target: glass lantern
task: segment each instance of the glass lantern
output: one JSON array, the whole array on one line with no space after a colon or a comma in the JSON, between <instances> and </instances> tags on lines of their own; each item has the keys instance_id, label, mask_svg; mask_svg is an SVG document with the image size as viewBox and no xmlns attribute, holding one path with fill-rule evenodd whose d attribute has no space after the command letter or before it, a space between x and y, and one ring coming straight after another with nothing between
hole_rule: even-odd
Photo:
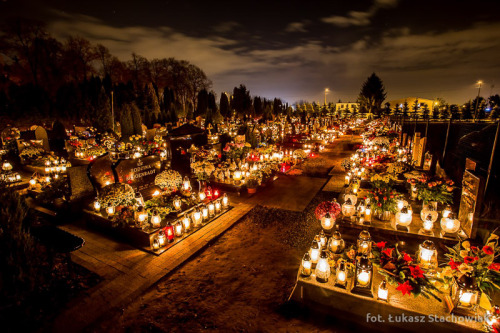
<instances>
[{"instance_id":1,"label":"glass lantern","mask_svg":"<svg viewBox=\"0 0 500 333\"><path fill-rule=\"evenodd\" d=\"M371 254L372 239L370 233L366 230L362 230L364 231L361 231L357 240L357 250L358 254L365 255L367 256Z\"/></svg>"},{"instance_id":2,"label":"glass lantern","mask_svg":"<svg viewBox=\"0 0 500 333\"><path fill-rule=\"evenodd\" d=\"M330 239L329 238L328 247L329 251L330 251L335 254L339 254L342 253L345 247L345 243L341 236L341 235L337 230L336 233L335 231Z\"/></svg>"},{"instance_id":3,"label":"glass lantern","mask_svg":"<svg viewBox=\"0 0 500 333\"><path fill-rule=\"evenodd\" d=\"M330 232L333 228L335 224L335 219L332 218L329 212L327 212L321 219L321 226L326 233Z\"/></svg>"},{"instance_id":4,"label":"glass lantern","mask_svg":"<svg viewBox=\"0 0 500 333\"><path fill-rule=\"evenodd\" d=\"M311 247L309 251L310 258L313 265L317 264L317 263L319 259L320 250L320 246L317 241L313 241Z\"/></svg>"},{"instance_id":5,"label":"glass lantern","mask_svg":"<svg viewBox=\"0 0 500 333\"><path fill-rule=\"evenodd\" d=\"M209 210L207 206L203 206L201 211L202 213L202 218L204 222L208 221L209 217Z\"/></svg>"},{"instance_id":6,"label":"glass lantern","mask_svg":"<svg viewBox=\"0 0 500 333\"><path fill-rule=\"evenodd\" d=\"M224 209L227 209L229 206L229 199L226 193L225 192L222 198L222 205Z\"/></svg>"},{"instance_id":7,"label":"glass lantern","mask_svg":"<svg viewBox=\"0 0 500 333\"><path fill-rule=\"evenodd\" d=\"M170 243L174 241L174 229L173 225L169 222L164 229L165 234L167 238L167 241Z\"/></svg>"},{"instance_id":8,"label":"glass lantern","mask_svg":"<svg viewBox=\"0 0 500 333\"><path fill-rule=\"evenodd\" d=\"M364 215L366 208L366 206L364 200L360 200L360 202L357 208L357 213L359 217L360 215L360 217Z\"/></svg>"},{"instance_id":9,"label":"glass lantern","mask_svg":"<svg viewBox=\"0 0 500 333\"><path fill-rule=\"evenodd\" d=\"M191 184L189 178L186 176L185 175L183 182L182 189L187 192L191 190Z\"/></svg>"},{"instance_id":10,"label":"glass lantern","mask_svg":"<svg viewBox=\"0 0 500 333\"><path fill-rule=\"evenodd\" d=\"M433 218L431 214L428 214L426 218L423 222L421 231L424 233L432 233L432 231L434 227L434 223Z\"/></svg>"},{"instance_id":11,"label":"glass lantern","mask_svg":"<svg viewBox=\"0 0 500 333\"><path fill-rule=\"evenodd\" d=\"M347 202L349 199L352 205L356 205L357 203L357 196L354 194L345 194L344 197L344 202Z\"/></svg>"},{"instance_id":12,"label":"glass lantern","mask_svg":"<svg viewBox=\"0 0 500 333\"><path fill-rule=\"evenodd\" d=\"M202 214L200 210L199 209L195 209L192 214L192 218L194 227L200 227L202 223Z\"/></svg>"},{"instance_id":13,"label":"glass lantern","mask_svg":"<svg viewBox=\"0 0 500 333\"><path fill-rule=\"evenodd\" d=\"M156 251L159 250L160 246L158 238L157 237L155 238L154 239L152 243L152 249Z\"/></svg>"},{"instance_id":14,"label":"glass lantern","mask_svg":"<svg viewBox=\"0 0 500 333\"><path fill-rule=\"evenodd\" d=\"M443 209L442 213L442 217L444 218L447 218L450 213L452 212L452 208L449 204Z\"/></svg>"},{"instance_id":15,"label":"glass lantern","mask_svg":"<svg viewBox=\"0 0 500 333\"><path fill-rule=\"evenodd\" d=\"M350 198L348 198L342 206L342 214L346 217L350 218L351 217L355 214L355 207Z\"/></svg>"},{"instance_id":16,"label":"glass lantern","mask_svg":"<svg viewBox=\"0 0 500 333\"><path fill-rule=\"evenodd\" d=\"M106 208L106 213L110 216L114 215L115 211L115 207L113 205L109 204L108 205Z\"/></svg>"},{"instance_id":17,"label":"glass lantern","mask_svg":"<svg viewBox=\"0 0 500 333\"><path fill-rule=\"evenodd\" d=\"M372 211L370 206L368 204L365 209L364 217L364 221L370 223L372 220Z\"/></svg>"},{"instance_id":18,"label":"glass lantern","mask_svg":"<svg viewBox=\"0 0 500 333\"><path fill-rule=\"evenodd\" d=\"M93 207L96 212L99 212L101 208L101 206L100 202L96 199L94 202ZM31 185L31 181L30 179L30 183Z\"/></svg>"},{"instance_id":19,"label":"glass lantern","mask_svg":"<svg viewBox=\"0 0 500 333\"><path fill-rule=\"evenodd\" d=\"M448 236L453 236L460 228L460 221L458 220L453 212L451 212L446 216L448 217L443 217L440 222L440 225L442 230L442 234Z\"/></svg>"},{"instance_id":20,"label":"glass lantern","mask_svg":"<svg viewBox=\"0 0 500 333\"><path fill-rule=\"evenodd\" d=\"M347 272L346 268L345 261L341 261L336 271L336 279L335 286L341 288L345 289L347 286Z\"/></svg>"},{"instance_id":21,"label":"glass lantern","mask_svg":"<svg viewBox=\"0 0 500 333\"><path fill-rule=\"evenodd\" d=\"M215 203L215 213L217 214L221 213L222 207L221 202L220 200L216 200Z\"/></svg>"},{"instance_id":22,"label":"glass lantern","mask_svg":"<svg viewBox=\"0 0 500 333\"><path fill-rule=\"evenodd\" d=\"M331 272L329 263L328 262L328 255L326 251L322 251L315 269L316 279L318 282L325 283L327 282Z\"/></svg>"},{"instance_id":23,"label":"glass lantern","mask_svg":"<svg viewBox=\"0 0 500 333\"><path fill-rule=\"evenodd\" d=\"M181 220L178 220L174 225L174 233L176 237L181 237L183 235L184 231L183 224Z\"/></svg>"},{"instance_id":24,"label":"glass lantern","mask_svg":"<svg viewBox=\"0 0 500 333\"><path fill-rule=\"evenodd\" d=\"M148 215L147 211L141 205L136 212L136 218L139 226L142 226L147 219Z\"/></svg>"},{"instance_id":25,"label":"glass lantern","mask_svg":"<svg viewBox=\"0 0 500 333\"><path fill-rule=\"evenodd\" d=\"M173 203L174 208L176 211L180 211L181 209L181 207L182 203L180 198L176 196L175 198L174 196Z\"/></svg>"},{"instance_id":26,"label":"glass lantern","mask_svg":"<svg viewBox=\"0 0 500 333\"><path fill-rule=\"evenodd\" d=\"M424 221L425 221L429 214L431 217L433 223L437 221L439 215L433 205L424 205L420 213L421 220Z\"/></svg>"},{"instance_id":27,"label":"glass lantern","mask_svg":"<svg viewBox=\"0 0 500 333\"><path fill-rule=\"evenodd\" d=\"M417 262L424 271L432 272L436 270L438 265L437 258L437 250L435 245L431 240L426 240L421 244L419 246L419 250Z\"/></svg>"},{"instance_id":28,"label":"glass lantern","mask_svg":"<svg viewBox=\"0 0 500 333\"><path fill-rule=\"evenodd\" d=\"M208 209L209 217L214 217L215 215L215 207L214 202L210 202L208 205Z\"/></svg>"},{"instance_id":29,"label":"glass lantern","mask_svg":"<svg viewBox=\"0 0 500 333\"><path fill-rule=\"evenodd\" d=\"M319 234L319 237L320 245L322 249L325 249L327 242L327 238L323 230L321 230Z\"/></svg>"},{"instance_id":30,"label":"glass lantern","mask_svg":"<svg viewBox=\"0 0 500 333\"><path fill-rule=\"evenodd\" d=\"M200 202L203 202L205 200L206 196L205 192L203 190L199 192L199 198Z\"/></svg>"},{"instance_id":31,"label":"glass lantern","mask_svg":"<svg viewBox=\"0 0 500 333\"><path fill-rule=\"evenodd\" d=\"M380 284L378 289L377 298L379 300L387 302L388 300L388 289L386 280L384 279Z\"/></svg>"},{"instance_id":32,"label":"glass lantern","mask_svg":"<svg viewBox=\"0 0 500 333\"><path fill-rule=\"evenodd\" d=\"M185 232L189 231L191 228L191 220L188 214L185 214L182 219L183 229L184 227Z\"/></svg>"},{"instance_id":33,"label":"glass lantern","mask_svg":"<svg viewBox=\"0 0 500 333\"><path fill-rule=\"evenodd\" d=\"M357 294L369 297L373 297L372 290L371 292L372 283L373 267L367 255L362 255L364 256L359 257L356 264L355 276L354 278L353 287L350 292Z\"/></svg>"},{"instance_id":34,"label":"glass lantern","mask_svg":"<svg viewBox=\"0 0 500 333\"><path fill-rule=\"evenodd\" d=\"M412 220L412 210L405 206L397 213L396 214L396 224L404 227L408 227L411 224Z\"/></svg>"},{"instance_id":35,"label":"glass lantern","mask_svg":"<svg viewBox=\"0 0 500 333\"><path fill-rule=\"evenodd\" d=\"M157 236L157 239L159 247L161 247L165 246L167 241L165 233L163 230L160 230Z\"/></svg>"},{"instance_id":36,"label":"glass lantern","mask_svg":"<svg viewBox=\"0 0 500 333\"><path fill-rule=\"evenodd\" d=\"M477 285L475 278L473 277L471 273L464 273L460 278L455 278L452 287L451 293L451 297L453 308L452 312L459 314L466 315L470 315L475 314L478 307L480 298L481 292Z\"/></svg>"},{"instance_id":37,"label":"glass lantern","mask_svg":"<svg viewBox=\"0 0 500 333\"><path fill-rule=\"evenodd\" d=\"M161 222L161 218L158 212L159 211L154 210L153 212L152 210L151 221L151 225L155 228L161 227L160 226Z\"/></svg>"},{"instance_id":38,"label":"glass lantern","mask_svg":"<svg viewBox=\"0 0 500 333\"><path fill-rule=\"evenodd\" d=\"M307 277L311 275L312 269L312 262L309 253L305 253L302 260L301 271L301 275L305 277Z\"/></svg>"}]
</instances>

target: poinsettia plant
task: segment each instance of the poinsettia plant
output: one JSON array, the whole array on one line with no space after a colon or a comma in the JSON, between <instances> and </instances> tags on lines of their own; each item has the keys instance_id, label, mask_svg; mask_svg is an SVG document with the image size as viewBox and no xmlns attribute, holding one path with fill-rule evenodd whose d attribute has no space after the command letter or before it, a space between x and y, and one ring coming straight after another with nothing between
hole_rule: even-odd
<instances>
[{"instance_id":1,"label":"poinsettia plant","mask_svg":"<svg viewBox=\"0 0 500 333\"><path fill-rule=\"evenodd\" d=\"M341 213L341 207L339 203L335 201L324 201L317 206L315 210L315 215L318 220L321 220L328 212L332 218L337 218Z\"/></svg>"},{"instance_id":2,"label":"poinsettia plant","mask_svg":"<svg viewBox=\"0 0 500 333\"><path fill-rule=\"evenodd\" d=\"M475 278L477 285L485 295L494 290L500 290L500 263L493 262L500 254L500 247L498 243L499 237L493 231L482 246L472 246L469 241L460 242L452 247L447 247L448 251L445 255L449 260L442 272L443 277L445 281L451 283L452 277L458 277L466 273L471 273Z\"/></svg>"},{"instance_id":3,"label":"poinsettia plant","mask_svg":"<svg viewBox=\"0 0 500 333\"><path fill-rule=\"evenodd\" d=\"M436 294L441 292L432 284L418 264L416 264L410 255L403 251L399 251L397 243L394 247L387 246L387 242L380 242L372 246L372 253L373 257L371 261L378 269L379 274L383 275L389 284L396 286L396 290L400 291L403 295L412 295L415 297L421 295L427 298L432 297L439 301L442 301Z\"/></svg>"}]
</instances>

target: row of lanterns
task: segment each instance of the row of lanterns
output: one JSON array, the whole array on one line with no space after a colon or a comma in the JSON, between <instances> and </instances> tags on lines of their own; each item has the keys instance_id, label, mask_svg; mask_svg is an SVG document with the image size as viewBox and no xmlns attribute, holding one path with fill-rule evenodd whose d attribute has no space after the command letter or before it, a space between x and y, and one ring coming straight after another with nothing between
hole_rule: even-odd
<instances>
[{"instance_id":1,"label":"row of lanterns","mask_svg":"<svg viewBox=\"0 0 500 333\"><path fill-rule=\"evenodd\" d=\"M331 268L328 260L329 254L338 255L344 251L345 247L345 242L338 231L333 232L329 239L322 230L314 239L308 252L303 256L300 273L304 277L309 277L314 273L317 281L321 283L328 282L332 274ZM373 297L372 292L373 266L369 259L371 254L372 240L370 233L364 229L359 235L357 241L357 252L354 279L352 285L351 292L366 296ZM434 274L438 266L436 245L431 241L426 239L419 247L417 262L421 268L429 274ZM345 261L340 261L335 269L335 286L346 289L348 284L348 273ZM387 301L388 293L387 283L384 279L379 286L377 298L381 300Z\"/></svg>"}]
</instances>

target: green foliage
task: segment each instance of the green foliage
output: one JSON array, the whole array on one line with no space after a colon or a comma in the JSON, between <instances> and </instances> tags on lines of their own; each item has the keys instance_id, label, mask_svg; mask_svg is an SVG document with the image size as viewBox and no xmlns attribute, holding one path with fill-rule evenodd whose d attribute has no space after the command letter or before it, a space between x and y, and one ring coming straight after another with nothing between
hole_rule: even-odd
<instances>
[{"instance_id":1,"label":"green foliage","mask_svg":"<svg viewBox=\"0 0 500 333\"><path fill-rule=\"evenodd\" d=\"M127 140L130 136L135 134L134 131L134 126L131 111L129 104L125 104L122 109L120 114L120 118L121 132L122 140Z\"/></svg>"},{"instance_id":2,"label":"green foliage","mask_svg":"<svg viewBox=\"0 0 500 333\"><path fill-rule=\"evenodd\" d=\"M385 88L381 79L374 73L371 74L363 84L359 95L358 99L360 103L360 107L362 112L380 114L381 106L386 97Z\"/></svg>"}]
</instances>

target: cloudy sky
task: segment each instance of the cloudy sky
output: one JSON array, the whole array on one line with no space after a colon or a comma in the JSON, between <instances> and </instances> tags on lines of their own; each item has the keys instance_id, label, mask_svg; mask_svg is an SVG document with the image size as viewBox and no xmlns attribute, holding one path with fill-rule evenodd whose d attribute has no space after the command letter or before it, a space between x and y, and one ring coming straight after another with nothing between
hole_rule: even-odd
<instances>
[{"instance_id":1,"label":"cloudy sky","mask_svg":"<svg viewBox=\"0 0 500 333\"><path fill-rule=\"evenodd\" d=\"M477 96L476 80L483 80L482 96L500 92L500 1L379 0L361 1L298 1L294 0L212 1L167 0L163 1L120 1L92 0L80 1L0 0L0 19L10 16L23 16L46 21L50 32L57 38L63 39L70 35L80 35L105 45L122 60L128 60L132 51L148 58L173 57L190 61L203 69L213 82L214 92L231 91L233 87L243 82L253 95L282 98L292 103L298 100L323 101L325 87L330 88L327 101L355 101L362 82L374 71L384 80L389 100L412 96L432 99L441 97L452 103L462 103Z\"/></svg>"}]
</instances>

